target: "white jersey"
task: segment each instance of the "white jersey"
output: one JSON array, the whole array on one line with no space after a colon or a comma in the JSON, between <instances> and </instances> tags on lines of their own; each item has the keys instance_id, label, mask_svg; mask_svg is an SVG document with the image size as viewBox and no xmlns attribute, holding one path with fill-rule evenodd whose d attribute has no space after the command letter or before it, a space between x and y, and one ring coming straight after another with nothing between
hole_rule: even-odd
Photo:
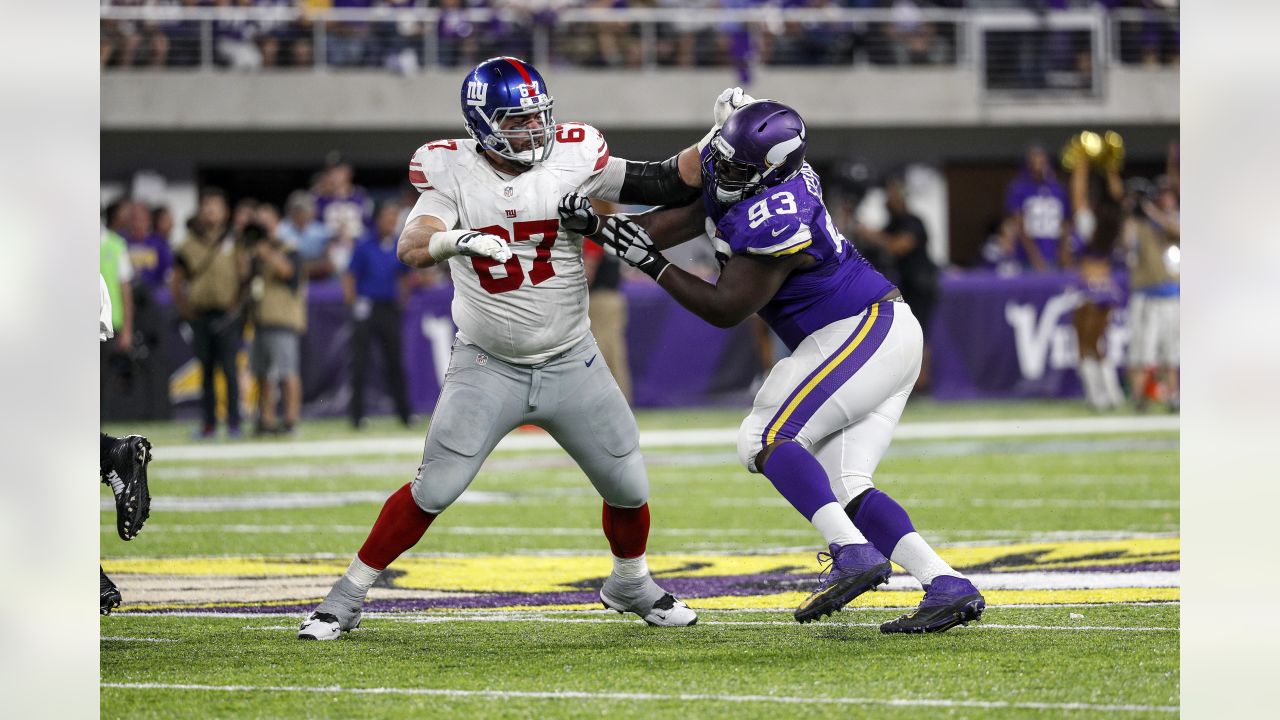
<instances>
[{"instance_id":1,"label":"white jersey","mask_svg":"<svg viewBox=\"0 0 1280 720\"><path fill-rule=\"evenodd\" d=\"M598 186L610 159L606 142L598 130L582 123L561 123L556 127L556 142L548 159L522 174L509 178L498 173L469 139L430 141L415 152L410 164L410 180L422 194L407 220L427 214L439 218L447 229L468 228L506 239L514 255L504 264L488 258L457 256L448 259L454 286L452 313L460 338L505 361L518 364L539 364L573 347L590 330L587 312L588 292L582 256L583 236L559 229L557 206L563 195L584 188Z\"/></svg>"}]
</instances>

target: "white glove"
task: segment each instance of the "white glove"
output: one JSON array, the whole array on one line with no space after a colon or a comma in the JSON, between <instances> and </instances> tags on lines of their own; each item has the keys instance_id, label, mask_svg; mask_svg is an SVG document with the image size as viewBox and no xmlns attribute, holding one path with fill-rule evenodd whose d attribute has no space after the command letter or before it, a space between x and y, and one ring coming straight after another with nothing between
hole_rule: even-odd
<instances>
[{"instance_id":1,"label":"white glove","mask_svg":"<svg viewBox=\"0 0 1280 720\"><path fill-rule=\"evenodd\" d=\"M427 248L432 258L438 262L457 255L473 257L485 257L504 263L510 259L512 254L506 242L497 236L478 232L473 230L455 230L444 232L438 232L433 235Z\"/></svg>"},{"instance_id":2,"label":"white glove","mask_svg":"<svg viewBox=\"0 0 1280 720\"><path fill-rule=\"evenodd\" d=\"M740 87L726 88L718 97L713 107L713 117L717 129L724 124L732 113L744 105L756 101Z\"/></svg>"}]
</instances>

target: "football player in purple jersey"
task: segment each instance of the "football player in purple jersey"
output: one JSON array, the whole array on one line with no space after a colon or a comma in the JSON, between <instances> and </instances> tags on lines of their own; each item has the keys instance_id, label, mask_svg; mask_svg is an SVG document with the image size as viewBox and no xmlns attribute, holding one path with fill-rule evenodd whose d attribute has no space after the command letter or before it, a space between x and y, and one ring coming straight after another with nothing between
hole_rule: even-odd
<instances>
[{"instance_id":1,"label":"football player in purple jersey","mask_svg":"<svg viewBox=\"0 0 1280 720\"><path fill-rule=\"evenodd\" d=\"M818 587L797 609L794 616L802 624L828 615L890 578L890 558L918 578L926 592L916 611L881 626L883 632L939 632L979 617L986 605L975 585L951 567L917 533L903 507L872 484L872 475L884 453L921 368L922 328L896 288L865 261L835 227L823 203L820 179L805 161L806 128L797 111L778 102L763 100L743 103L708 138L701 150L702 201L682 208L660 208L638 216L597 216L581 195L565 196L560 209L562 226L582 232L652 277L686 308L718 327L731 327L758 312L793 352L771 370L738 434L739 458L751 473L761 473L822 534L830 549L818 557L825 565ZM715 285L670 264L660 251L705 232L710 236L723 269Z\"/></svg>"}]
</instances>

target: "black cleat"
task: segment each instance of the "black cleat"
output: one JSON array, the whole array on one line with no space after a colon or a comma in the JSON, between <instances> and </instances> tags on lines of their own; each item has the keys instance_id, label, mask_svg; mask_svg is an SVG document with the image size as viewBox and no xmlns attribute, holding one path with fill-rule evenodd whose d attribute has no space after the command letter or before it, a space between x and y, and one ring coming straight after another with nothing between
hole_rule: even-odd
<instances>
[{"instance_id":1,"label":"black cleat","mask_svg":"<svg viewBox=\"0 0 1280 720\"><path fill-rule=\"evenodd\" d=\"M925 587L925 595L916 610L895 620L881 624L881 633L926 633L943 632L955 626L978 620L985 609L985 600L975 586L967 579L950 576L939 576L929 585Z\"/></svg>"},{"instance_id":2,"label":"black cleat","mask_svg":"<svg viewBox=\"0 0 1280 720\"><path fill-rule=\"evenodd\" d=\"M892 571L889 561L869 543L830 545L830 553L818 553L819 563L830 563L821 571L819 588L804 600L794 613L795 619L802 624L819 619L838 611L859 596L888 581Z\"/></svg>"},{"instance_id":3,"label":"black cleat","mask_svg":"<svg viewBox=\"0 0 1280 720\"><path fill-rule=\"evenodd\" d=\"M127 542L136 536L149 516L150 498L147 476L147 466L151 459L151 443L145 438L135 434L117 440L109 452L109 467L103 469L102 482L110 487L114 493L117 513L117 530L120 537Z\"/></svg>"},{"instance_id":4,"label":"black cleat","mask_svg":"<svg viewBox=\"0 0 1280 720\"><path fill-rule=\"evenodd\" d=\"M116 586L105 573L100 566L100 615L109 615L112 610L120 605L122 601L121 594Z\"/></svg>"}]
</instances>

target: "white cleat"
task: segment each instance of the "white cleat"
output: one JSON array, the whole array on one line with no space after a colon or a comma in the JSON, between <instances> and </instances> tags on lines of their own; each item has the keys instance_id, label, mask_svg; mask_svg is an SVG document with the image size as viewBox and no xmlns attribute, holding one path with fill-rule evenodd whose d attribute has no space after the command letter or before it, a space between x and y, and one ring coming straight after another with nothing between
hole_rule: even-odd
<instances>
[{"instance_id":1,"label":"white cleat","mask_svg":"<svg viewBox=\"0 0 1280 720\"><path fill-rule=\"evenodd\" d=\"M683 602L661 589L652 579L647 577L642 582L625 583L612 575L606 581L600 592L601 603L607 608L620 613L631 612L639 616L650 626L671 627L693 626L697 621L697 614Z\"/></svg>"},{"instance_id":2,"label":"white cleat","mask_svg":"<svg viewBox=\"0 0 1280 720\"><path fill-rule=\"evenodd\" d=\"M316 611L303 621L299 629L298 640L336 640L341 637L342 632L352 630L359 626L360 614L355 614L354 622L345 628L335 615L328 613Z\"/></svg>"}]
</instances>

